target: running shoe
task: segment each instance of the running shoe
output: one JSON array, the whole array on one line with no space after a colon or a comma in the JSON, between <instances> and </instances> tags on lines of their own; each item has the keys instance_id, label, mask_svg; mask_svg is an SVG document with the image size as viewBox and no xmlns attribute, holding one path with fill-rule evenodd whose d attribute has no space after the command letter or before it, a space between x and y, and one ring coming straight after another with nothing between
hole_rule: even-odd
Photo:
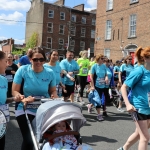
<instances>
[{"instance_id":1,"label":"running shoe","mask_svg":"<svg viewBox=\"0 0 150 150\"><path fill-rule=\"evenodd\" d=\"M100 121L104 121L104 117L103 119L102 115L99 114L97 117L98 120Z\"/></svg>"},{"instance_id":2,"label":"running shoe","mask_svg":"<svg viewBox=\"0 0 150 150\"><path fill-rule=\"evenodd\" d=\"M123 147L118 148L120 149L116 149L119 150L124 150Z\"/></svg>"},{"instance_id":3,"label":"running shoe","mask_svg":"<svg viewBox=\"0 0 150 150\"><path fill-rule=\"evenodd\" d=\"M107 112L103 112L103 116L105 117L108 117Z\"/></svg>"},{"instance_id":4,"label":"running shoe","mask_svg":"<svg viewBox=\"0 0 150 150\"><path fill-rule=\"evenodd\" d=\"M121 108L118 108L117 111L121 112L125 112L126 111Z\"/></svg>"}]
</instances>

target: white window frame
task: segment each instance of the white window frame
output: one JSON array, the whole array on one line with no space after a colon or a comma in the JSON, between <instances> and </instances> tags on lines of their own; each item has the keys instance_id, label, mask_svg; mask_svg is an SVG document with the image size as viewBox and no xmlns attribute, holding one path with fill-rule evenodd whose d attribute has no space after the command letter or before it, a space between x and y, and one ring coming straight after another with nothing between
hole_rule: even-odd
<instances>
[{"instance_id":1,"label":"white window frame","mask_svg":"<svg viewBox=\"0 0 150 150\"><path fill-rule=\"evenodd\" d=\"M55 18L54 17L54 10L49 10L48 10L48 18ZM51 12L52 16L51 17L49 16L50 12L51 11L53 12L52 14Z\"/></svg>"},{"instance_id":2,"label":"white window frame","mask_svg":"<svg viewBox=\"0 0 150 150\"><path fill-rule=\"evenodd\" d=\"M86 24L86 17L84 17L82 16L81 22L82 24Z\"/></svg>"},{"instance_id":3,"label":"white window frame","mask_svg":"<svg viewBox=\"0 0 150 150\"><path fill-rule=\"evenodd\" d=\"M130 14L129 28L129 37L136 37L136 29L137 15L136 14L132 14L131 16Z\"/></svg>"},{"instance_id":4,"label":"white window frame","mask_svg":"<svg viewBox=\"0 0 150 150\"><path fill-rule=\"evenodd\" d=\"M133 3L139 2L138 1L140 0L130 0L131 5Z\"/></svg>"},{"instance_id":5,"label":"white window frame","mask_svg":"<svg viewBox=\"0 0 150 150\"><path fill-rule=\"evenodd\" d=\"M48 28L48 33L53 33L53 23L52 22L48 22L47 26ZM51 24L51 27L48 25ZM49 31L50 28L51 31Z\"/></svg>"},{"instance_id":6,"label":"white window frame","mask_svg":"<svg viewBox=\"0 0 150 150\"><path fill-rule=\"evenodd\" d=\"M113 0L107 0L107 5L105 6L107 6L106 10L112 10L113 8Z\"/></svg>"},{"instance_id":7,"label":"white window frame","mask_svg":"<svg viewBox=\"0 0 150 150\"><path fill-rule=\"evenodd\" d=\"M85 41L80 41L80 51L85 50Z\"/></svg>"},{"instance_id":8,"label":"white window frame","mask_svg":"<svg viewBox=\"0 0 150 150\"><path fill-rule=\"evenodd\" d=\"M65 20L65 12L60 12L60 20ZM63 14L63 15L62 16L62 14ZM64 18L61 18L62 17Z\"/></svg>"},{"instance_id":9,"label":"white window frame","mask_svg":"<svg viewBox=\"0 0 150 150\"><path fill-rule=\"evenodd\" d=\"M73 15L72 13L71 20L71 21L76 22L76 15Z\"/></svg>"},{"instance_id":10,"label":"white window frame","mask_svg":"<svg viewBox=\"0 0 150 150\"><path fill-rule=\"evenodd\" d=\"M59 38L59 42L58 40L59 45L58 49L60 50L64 50L64 39L63 38ZM60 41L63 41L61 44ZM61 45L61 49L60 47Z\"/></svg>"},{"instance_id":11,"label":"white window frame","mask_svg":"<svg viewBox=\"0 0 150 150\"><path fill-rule=\"evenodd\" d=\"M90 42L90 53L94 53L94 41L92 42Z\"/></svg>"},{"instance_id":12,"label":"white window frame","mask_svg":"<svg viewBox=\"0 0 150 150\"><path fill-rule=\"evenodd\" d=\"M107 56L105 57L110 58L110 49L109 48L105 48L104 51L104 56ZM109 53L108 54L108 52L109 52Z\"/></svg>"},{"instance_id":13,"label":"white window frame","mask_svg":"<svg viewBox=\"0 0 150 150\"><path fill-rule=\"evenodd\" d=\"M65 25L60 24L59 27L59 34L64 34L64 29ZM60 32L62 29L63 33ZM61 28L62 27L64 28Z\"/></svg>"},{"instance_id":14,"label":"white window frame","mask_svg":"<svg viewBox=\"0 0 150 150\"><path fill-rule=\"evenodd\" d=\"M75 26L71 26L70 29L70 34L71 36L75 36L76 34L76 27Z\"/></svg>"},{"instance_id":15,"label":"white window frame","mask_svg":"<svg viewBox=\"0 0 150 150\"><path fill-rule=\"evenodd\" d=\"M51 37L47 37L47 45L47 49L52 49L52 38ZM48 39L51 39L51 42L48 41ZM48 44L50 44L50 46L49 48Z\"/></svg>"},{"instance_id":16,"label":"white window frame","mask_svg":"<svg viewBox=\"0 0 150 150\"><path fill-rule=\"evenodd\" d=\"M95 27L96 23L96 19L94 18L92 18L92 25L94 25Z\"/></svg>"},{"instance_id":17,"label":"white window frame","mask_svg":"<svg viewBox=\"0 0 150 150\"><path fill-rule=\"evenodd\" d=\"M95 30L92 29L91 32L91 38L95 38Z\"/></svg>"},{"instance_id":18,"label":"white window frame","mask_svg":"<svg viewBox=\"0 0 150 150\"><path fill-rule=\"evenodd\" d=\"M111 36L112 28L112 20L107 20L106 23L106 27L105 40L111 40Z\"/></svg>"},{"instance_id":19,"label":"white window frame","mask_svg":"<svg viewBox=\"0 0 150 150\"><path fill-rule=\"evenodd\" d=\"M81 37L85 37L86 33L86 28L81 28Z\"/></svg>"}]
</instances>

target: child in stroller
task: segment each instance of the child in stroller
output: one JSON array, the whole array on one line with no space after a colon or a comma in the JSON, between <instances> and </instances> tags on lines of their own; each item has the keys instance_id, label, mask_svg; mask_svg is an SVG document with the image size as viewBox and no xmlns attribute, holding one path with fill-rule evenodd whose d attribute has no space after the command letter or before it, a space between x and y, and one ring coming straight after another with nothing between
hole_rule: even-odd
<instances>
[{"instance_id":1,"label":"child in stroller","mask_svg":"<svg viewBox=\"0 0 150 150\"><path fill-rule=\"evenodd\" d=\"M60 136L53 139L48 142L44 145L43 150L49 150L51 146L51 149L70 149L74 150L77 149L78 145L79 147L77 140L74 135L63 135L65 136ZM67 121L62 121L56 124L52 127L44 134L44 138L47 139L50 135L50 133L53 133L53 135L59 133L70 131L71 131L71 129Z\"/></svg>"}]
</instances>

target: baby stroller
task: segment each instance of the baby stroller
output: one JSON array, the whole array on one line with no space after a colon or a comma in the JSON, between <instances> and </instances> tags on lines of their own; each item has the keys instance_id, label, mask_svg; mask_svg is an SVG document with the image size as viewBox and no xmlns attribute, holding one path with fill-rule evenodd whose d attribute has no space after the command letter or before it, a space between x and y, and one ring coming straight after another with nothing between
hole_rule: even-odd
<instances>
[{"instance_id":1,"label":"baby stroller","mask_svg":"<svg viewBox=\"0 0 150 150\"><path fill-rule=\"evenodd\" d=\"M86 120L82 114L82 110L80 106L76 104L62 101L58 100L53 100L44 103L40 105L37 111L36 116L32 123L36 139L37 143L37 147L34 142L34 144L35 150L42 150L44 145L47 141L51 140L54 138L65 135L74 135L76 138L79 145L82 145L82 139L81 139L79 131L82 126L86 123ZM69 124L72 131L65 132L59 133L52 135L51 131L49 131L50 128L56 124L66 119ZM45 139L43 135L49 132L50 137L49 135L48 139ZM89 146L85 144L88 148L86 149L84 147L84 150L92 150L93 149ZM35 141L34 137L32 135L32 139ZM49 150L51 150L50 146L49 145ZM78 147L77 149L74 150L78 150Z\"/></svg>"},{"instance_id":2,"label":"baby stroller","mask_svg":"<svg viewBox=\"0 0 150 150\"><path fill-rule=\"evenodd\" d=\"M120 97L116 92L114 88L112 88L112 102L113 106L117 107L118 109Z\"/></svg>"}]
</instances>

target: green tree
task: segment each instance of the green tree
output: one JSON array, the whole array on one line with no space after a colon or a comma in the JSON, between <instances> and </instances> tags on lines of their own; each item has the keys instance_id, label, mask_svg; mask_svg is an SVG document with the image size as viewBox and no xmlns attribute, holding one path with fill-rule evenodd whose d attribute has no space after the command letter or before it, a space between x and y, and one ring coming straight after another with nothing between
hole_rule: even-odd
<instances>
[{"instance_id":1,"label":"green tree","mask_svg":"<svg viewBox=\"0 0 150 150\"><path fill-rule=\"evenodd\" d=\"M37 46L38 40L38 34L35 32L34 32L29 39L26 45L26 49L31 48L33 48Z\"/></svg>"}]
</instances>

